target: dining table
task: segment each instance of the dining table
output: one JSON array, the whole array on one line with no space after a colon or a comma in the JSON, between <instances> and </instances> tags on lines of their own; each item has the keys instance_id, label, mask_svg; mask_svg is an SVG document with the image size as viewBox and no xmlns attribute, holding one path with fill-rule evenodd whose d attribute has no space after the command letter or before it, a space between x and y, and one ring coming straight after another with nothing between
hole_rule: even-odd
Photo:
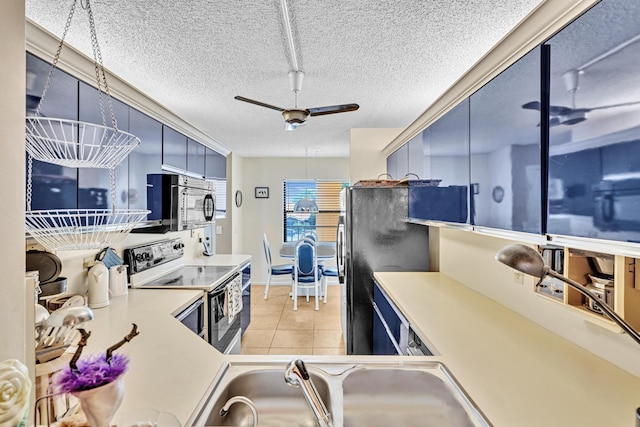
<instances>
[{"instance_id":1,"label":"dining table","mask_svg":"<svg viewBox=\"0 0 640 427\"><path fill-rule=\"evenodd\" d=\"M330 259L336 256L335 242L317 242L316 245L317 251L317 255L318 259ZM295 252L295 247L298 242L284 242L279 252L280 257L285 258L294 258Z\"/></svg>"}]
</instances>

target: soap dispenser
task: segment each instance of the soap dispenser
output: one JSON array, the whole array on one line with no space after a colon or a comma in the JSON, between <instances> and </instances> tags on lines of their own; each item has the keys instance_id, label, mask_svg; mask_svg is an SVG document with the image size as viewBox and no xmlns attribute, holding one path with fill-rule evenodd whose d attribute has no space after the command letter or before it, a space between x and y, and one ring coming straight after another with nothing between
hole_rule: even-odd
<instances>
[{"instance_id":1,"label":"soap dispenser","mask_svg":"<svg viewBox=\"0 0 640 427\"><path fill-rule=\"evenodd\" d=\"M88 304L90 308L100 308L109 305L109 275L108 270L103 262L97 261L90 269L88 273Z\"/></svg>"}]
</instances>

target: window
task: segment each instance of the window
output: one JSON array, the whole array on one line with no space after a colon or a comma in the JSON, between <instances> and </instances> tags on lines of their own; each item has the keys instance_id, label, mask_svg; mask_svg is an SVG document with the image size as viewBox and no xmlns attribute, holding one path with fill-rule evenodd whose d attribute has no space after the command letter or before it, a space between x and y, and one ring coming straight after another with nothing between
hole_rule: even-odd
<instances>
[{"instance_id":1,"label":"window","mask_svg":"<svg viewBox=\"0 0 640 427\"><path fill-rule=\"evenodd\" d=\"M227 206L226 207L227 199L227 183L226 179L218 179L214 180L216 192L215 195L215 210L216 208L215 217L218 218L225 218L226 214Z\"/></svg>"},{"instance_id":2,"label":"window","mask_svg":"<svg viewBox=\"0 0 640 427\"><path fill-rule=\"evenodd\" d=\"M348 186L348 182L334 181L286 180L283 184L283 242L294 242L298 240L307 232L313 230L318 234L318 241L334 242L336 238L336 231L340 209L340 190ZM319 211L315 213L303 212L305 213L293 212L295 203L304 198L308 198L315 201L318 206Z\"/></svg>"}]
</instances>

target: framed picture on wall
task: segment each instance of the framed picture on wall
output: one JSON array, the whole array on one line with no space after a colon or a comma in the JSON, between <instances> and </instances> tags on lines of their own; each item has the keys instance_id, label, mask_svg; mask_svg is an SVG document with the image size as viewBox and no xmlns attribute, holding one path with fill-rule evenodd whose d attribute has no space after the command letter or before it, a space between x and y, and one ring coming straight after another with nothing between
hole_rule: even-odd
<instances>
[{"instance_id":1,"label":"framed picture on wall","mask_svg":"<svg viewBox=\"0 0 640 427\"><path fill-rule=\"evenodd\" d=\"M267 187L255 187L255 198L269 198L269 188Z\"/></svg>"}]
</instances>

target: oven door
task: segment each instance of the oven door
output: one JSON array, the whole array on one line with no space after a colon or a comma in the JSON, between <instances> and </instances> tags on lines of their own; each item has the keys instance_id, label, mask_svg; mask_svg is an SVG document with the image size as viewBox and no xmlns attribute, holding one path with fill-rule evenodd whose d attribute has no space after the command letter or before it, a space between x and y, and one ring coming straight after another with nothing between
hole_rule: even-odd
<instances>
[{"instance_id":1,"label":"oven door","mask_svg":"<svg viewBox=\"0 0 640 427\"><path fill-rule=\"evenodd\" d=\"M224 354L228 354L231 348L237 342L237 336L240 332L241 320L241 315L236 315L233 320L229 323L229 317L225 315L225 289L228 281L217 287L209 293L209 343L220 352Z\"/></svg>"}]
</instances>

